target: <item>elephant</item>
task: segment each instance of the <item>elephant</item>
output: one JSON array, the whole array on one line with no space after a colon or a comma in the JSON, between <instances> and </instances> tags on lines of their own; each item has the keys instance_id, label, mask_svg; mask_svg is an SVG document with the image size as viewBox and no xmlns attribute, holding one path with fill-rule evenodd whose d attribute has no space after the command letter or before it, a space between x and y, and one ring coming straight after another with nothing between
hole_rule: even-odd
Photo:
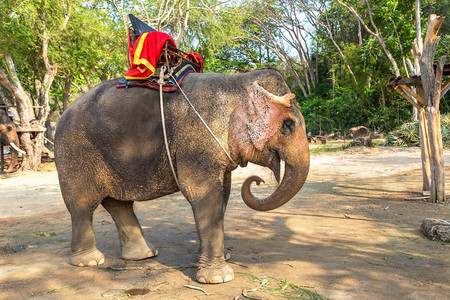
<instances>
[{"instance_id":1,"label":"elephant","mask_svg":"<svg viewBox=\"0 0 450 300\"><path fill-rule=\"evenodd\" d=\"M371 133L369 129L367 127L363 126L357 126L359 127L354 127L349 130L350 134L351 135L353 139L352 144L356 145L355 144L372 147Z\"/></svg>"},{"instance_id":2,"label":"elephant","mask_svg":"<svg viewBox=\"0 0 450 300\"><path fill-rule=\"evenodd\" d=\"M309 152L304 119L295 102L295 97L278 71L268 69L233 75L206 73L192 73L185 77L179 91L163 94L164 115L160 112L159 91L138 87L116 90L117 80L102 83L72 103L61 117L55 133L55 160L63 199L71 216L72 236L69 263L78 266L92 266L104 263L104 256L97 248L92 224L94 211L100 203L111 215L118 229L122 259L139 260L155 256L159 253L154 246L144 240L142 230L133 210L134 201L150 200L180 191L191 205L200 242L200 255L195 279L201 283L220 283L232 280L235 274L224 258L224 216L231 190L231 172L239 166L244 167L251 162L271 169L279 183L274 193L261 200L252 194L250 188L252 183L260 184L263 180L255 175L246 179L241 188L242 199L250 208L260 211L272 210L284 204L297 194L305 182L309 169ZM285 162L285 172L280 180L280 161ZM167 152L162 123L167 130ZM215 140L203 120L219 142ZM163 124L161 115L165 116Z\"/></svg>"},{"instance_id":3,"label":"elephant","mask_svg":"<svg viewBox=\"0 0 450 300\"><path fill-rule=\"evenodd\" d=\"M4 172L9 173L14 172L16 166L18 162L18 157L19 153L26 153L18 147L20 146L19 138L16 131L16 127L9 117L6 109L0 107L0 147L3 147L3 145L7 145L11 146L11 160L8 169ZM0 106L5 106L1 103L0 101Z\"/></svg>"}]
</instances>

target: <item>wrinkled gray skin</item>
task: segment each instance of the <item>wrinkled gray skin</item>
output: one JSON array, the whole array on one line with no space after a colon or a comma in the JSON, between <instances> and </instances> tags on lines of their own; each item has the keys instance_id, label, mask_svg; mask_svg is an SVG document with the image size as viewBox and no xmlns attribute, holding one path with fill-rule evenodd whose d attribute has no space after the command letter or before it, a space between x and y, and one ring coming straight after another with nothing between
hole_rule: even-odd
<instances>
[{"instance_id":1,"label":"wrinkled gray skin","mask_svg":"<svg viewBox=\"0 0 450 300\"><path fill-rule=\"evenodd\" d=\"M6 110L4 108L0 108L0 147L4 145L10 147L12 142L16 147L20 147L19 138L16 131L14 123L12 123L8 115ZM8 173L10 172L14 172L15 167L18 162L18 151L11 146L11 160L8 169L4 171ZM4 105L4 104L0 102L0 105Z\"/></svg>"},{"instance_id":2,"label":"wrinkled gray skin","mask_svg":"<svg viewBox=\"0 0 450 300\"><path fill-rule=\"evenodd\" d=\"M200 121L179 91L164 94L164 104L169 145L180 186L174 180L165 149L161 122L158 91L140 88L116 89L117 79L98 86L73 103L61 118L56 132L55 143L55 158L62 194L72 220L72 237L70 263L79 266L89 266L104 263L104 256L96 247L92 223L93 212L100 203L110 213L118 228L123 259L138 260L158 255L155 247L144 240L141 229L133 210L133 202L154 199L180 190L192 206L201 246L201 251L196 279L203 283L220 283L234 279L233 269L224 261L223 222L231 186L231 171L236 168ZM303 117L295 105L295 101L278 71L264 70L238 75L204 74L190 74L183 81L182 88L215 134L228 150L236 163L243 166L250 162L271 168L278 180L280 176L280 159L286 162L286 170L278 189L265 199L257 199L250 191L250 183L262 181L257 177L252 177L243 184L242 193L245 202L252 208L263 211L273 209L285 203L299 191L306 179L309 167L309 154ZM282 104L272 102L273 95L278 96Z\"/></svg>"},{"instance_id":3,"label":"wrinkled gray skin","mask_svg":"<svg viewBox=\"0 0 450 300\"><path fill-rule=\"evenodd\" d=\"M369 129L364 126L357 126L359 127L354 127L349 130L350 133L353 138L353 144L357 144L365 146L372 146L371 137L371 133Z\"/></svg>"}]
</instances>

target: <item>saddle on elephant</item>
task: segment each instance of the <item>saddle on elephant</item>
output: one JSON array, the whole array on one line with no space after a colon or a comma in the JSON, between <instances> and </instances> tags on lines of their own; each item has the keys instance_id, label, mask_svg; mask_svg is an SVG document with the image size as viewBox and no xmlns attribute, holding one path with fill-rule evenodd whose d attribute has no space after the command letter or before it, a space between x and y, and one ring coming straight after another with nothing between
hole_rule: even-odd
<instances>
[{"instance_id":1,"label":"saddle on elephant","mask_svg":"<svg viewBox=\"0 0 450 300\"><path fill-rule=\"evenodd\" d=\"M199 53L191 52L184 52L178 49L175 42L171 36L163 32L157 31L130 14L129 17L133 28L128 30L128 60L130 67L118 84L116 88L123 88L136 86L156 89L160 88L158 81L160 77L160 73L164 65L167 73L164 76L164 83L162 86L163 92L172 92L177 90L183 79L186 75L190 73L203 71L203 60Z\"/></svg>"}]
</instances>

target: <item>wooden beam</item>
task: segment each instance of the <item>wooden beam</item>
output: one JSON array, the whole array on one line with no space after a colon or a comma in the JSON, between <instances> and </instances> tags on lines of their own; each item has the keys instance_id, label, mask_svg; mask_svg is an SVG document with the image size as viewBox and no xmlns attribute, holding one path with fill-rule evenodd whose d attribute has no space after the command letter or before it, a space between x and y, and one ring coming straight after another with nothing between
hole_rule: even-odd
<instances>
[{"instance_id":1,"label":"wooden beam","mask_svg":"<svg viewBox=\"0 0 450 300\"><path fill-rule=\"evenodd\" d=\"M392 87L398 85L409 85L407 86L416 85L421 85L421 77L419 76L415 77L407 78L396 78L392 80L391 79L387 85L388 87Z\"/></svg>"},{"instance_id":2,"label":"wooden beam","mask_svg":"<svg viewBox=\"0 0 450 300\"><path fill-rule=\"evenodd\" d=\"M424 109L420 106L399 87L398 86L394 86L393 89L395 90L409 102L415 107L419 110Z\"/></svg>"},{"instance_id":3,"label":"wooden beam","mask_svg":"<svg viewBox=\"0 0 450 300\"><path fill-rule=\"evenodd\" d=\"M425 100L415 92L411 89L405 85L400 85L399 87L403 89L404 91L408 93L413 97L420 102L421 105L425 107L427 105Z\"/></svg>"},{"instance_id":4,"label":"wooden beam","mask_svg":"<svg viewBox=\"0 0 450 300\"><path fill-rule=\"evenodd\" d=\"M48 130L44 127L38 127L30 128L26 129L19 126L15 128L17 133L30 132L45 132Z\"/></svg>"},{"instance_id":5,"label":"wooden beam","mask_svg":"<svg viewBox=\"0 0 450 300\"><path fill-rule=\"evenodd\" d=\"M410 78L402 78L400 77L391 79L388 83L387 85L388 87L392 87L396 85L400 85L413 86L422 85L422 80L420 75L418 76L414 76ZM445 76L450 75L450 64L446 64L444 65L443 74ZM433 66L435 73L436 71L437 65L436 62Z\"/></svg>"},{"instance_id":6,"label":"wooden beam","mask_svg":"<svg viewBox=\"0 0 450 300\"><path fill-rule=\"evenodd\" d=\"M450 88L450 80L449 78L443 86L441 90L441 93L440 98L442 99L446 93L447 93Z\"/></svg>"},{"instance_id":7,"label":"wooden beam","mask_svg":"<svg viewBox=\"0 0 450 300\"><path fill-rule=\"evenodd\" d=\"M0 105L0 108L14 108L18 106L12 105L14 106L6 105ZM42 108L45 106L27 106L27 108Z\"/></svg>"},{"instance_id":8,"label":"wooden beam","mask_svg":"<svg viewBox=\"0 0 450 300\"><path fill-rule=\"evenodd\" d=\"M445 76L450 75L450 64L445 64L443 70L443 75ZM438 64L434 64L436 70L437 65Z\"/></svg>"}]
</instances>

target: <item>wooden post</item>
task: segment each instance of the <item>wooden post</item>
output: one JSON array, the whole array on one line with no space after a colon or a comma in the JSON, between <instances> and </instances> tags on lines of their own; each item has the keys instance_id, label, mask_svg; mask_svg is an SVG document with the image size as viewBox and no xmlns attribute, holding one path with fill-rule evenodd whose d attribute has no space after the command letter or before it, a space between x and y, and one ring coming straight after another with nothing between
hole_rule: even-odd
<instances>
[{"instance_id":1,"label":"wooden post","mask_svg":"<svg viewBox=\"0 0 450 300\"><path fill-rule=\"evenodd\" d=\"M423 50L419 57L419 62L421 73L422 84L426 105L425 112L427 120L429 142L430 148L431 175L430 198L430 202L445 202L445 184L444 159L439 107L441 95L441 90L443 70L445 61L445 56L441 58L435 73L433 64L435 53L438 42L437 35L440 28L445 18L433 14L429 16L429 23L427 32L424 43Z\"/></svg>"},{"instance_id":2,"label":"wooden post","mask_svg":"<svg viewBox=\"0 0 450 300\"><path fill-rule=\"evenodd\" d=\"M445 184L444 161L442 138L440 122L440 116L439 109L433 106L429 106L424 110L426 110L428 125L428 131L430 139L430 152L431 170L432 174L431 178L430 199L431 202L445 202Z\"/></svg>"},{"instance_id":3,"label":"wooden post","mask_svg":"<svg viewBox=\"0 0 450 300\"><path fill-rule=\"evenodd\" d=\"M3 173L4 171L4 152L3 145L4 144L0 143L0 173Z\"/></svg>"},{"instance_id":4,"label":"wooden post","mask_svg":"<svg viewBox=\"0 0 450 300\"><path fill-rule=\"evenodd\" d=\"M428 130L426 113L424 108L422 108L418 111L419 113L419 135L421 154L422 167L423 185L422 192L430 191L432 174L431 173L430 150L430 146L428 134ZM417 86L417 91L419 92L419 86ZM423 92L421 85L420 90Z\"/></svg>"},{"instance_id":5,"label":"wooden post","mask_svg":"<svg viewBox=\"0 0 450 300\"><path fill-rule=\"evenodd\" d=\"M450 79L442 87L442 80L445 68L445 56L442 57L436 68L434 66L434 58L437 45L439 40L437 37L438 32L445 18L433 14L429 16L429 22L424 44L419 34L414 42L413 54L414 58L414 70L410 61L409 63L412 71L418 77L405 79L398 77L390 81L388 85L394 89L415 107L419 112L419 129L423 177L423 191L430 191L430 202L445 202L445 184L444 159L439 107L440 100L443 96L450 88ZM415 90L408 88L412 85L415 86Z\"/></svg>"},{"instance_id":6,"label":"wooden post","mask_svg":"<svg viewBox=\"0 0 450 300\"><path fill-rule=\"evenodd\" d=\"M422 192L429 192L431 187L431 180L432 176L431 172L430 149L430 145L428 133L427 119L425 109L421 108L418 112L419 118L419 135L421 152L422 168L423 181L423 185ZM423 89L422 85L416 85L416 92L419 97L423 99L425 98ZM426 103L423 104L426 105Z\"/></svg>"}]
</instances>

